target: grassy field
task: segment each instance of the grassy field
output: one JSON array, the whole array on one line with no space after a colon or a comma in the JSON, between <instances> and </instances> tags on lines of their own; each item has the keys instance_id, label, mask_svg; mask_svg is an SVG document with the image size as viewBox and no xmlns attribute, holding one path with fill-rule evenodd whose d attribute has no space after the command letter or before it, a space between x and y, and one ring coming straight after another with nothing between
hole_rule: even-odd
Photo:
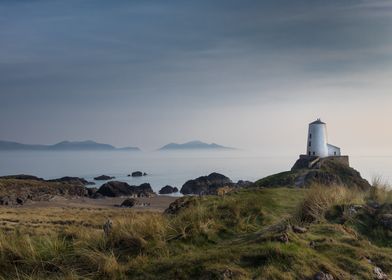
<instances>
[{"instance_id":1,"label":"grassy field","mask_svg":"<svg viewBox=\"0 0 392 280\"><path fill-rule=\"evenodd\" d=\"M183 199L185 206L174 214L139 212L128 209L66 208L0 208L0 278L5 279L251 279L311 279L319 271L331 274L336 279L374 279L375 268L380 268L384 273L392 275L392 249L388 239L390 232L372 223L365 206L369 201L378 201L386 206L391 202L389 192L381 190L366 193L341 187L329 187L315 186L310 189L295 189L285 188L240 190L223 196L190 197ZM107 219L113 220L113 227L106 235L102 228ZM291 226L298 226L308 229L303 233L296 233ZM359 211L351 215L350 209L355 204Z\"/></svg>"}]
</instances>

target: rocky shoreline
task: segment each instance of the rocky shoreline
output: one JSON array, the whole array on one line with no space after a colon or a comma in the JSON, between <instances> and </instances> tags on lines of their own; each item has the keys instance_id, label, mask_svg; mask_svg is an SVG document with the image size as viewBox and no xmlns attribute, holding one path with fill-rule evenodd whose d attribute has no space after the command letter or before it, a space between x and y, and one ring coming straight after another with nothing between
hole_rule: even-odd
<instances>
[{"instance_id":1,"label":"rocky shoreline","mask_svg":"<svg viewBox=\"0 0 392 280\"><path fill-rule=\"evenodd\" d=\"M119 181L111 180L115 178L104 174L94 179L107 181L100 187L91 187L94 183L78 177L64 177L56 179L47 180L31 175L18 175L4 176L0 177L0 205L22 205L30 201L49 201L55 197L62 197L67 199L75 197L81 197L93 199L101 199L113 197L134 198L148 198L158 196L149 183L144 183L138 186ZM215 172L208 175L189 180L184 183L180 190L181 195L224 195L237 189L246 188L290 187L299 188L307 187L313 184L334 185L338 184L355 187L364 190L370 188L370 184L354 169L343 163L329 159L321 161L317 166L311 166L297 161L292 170L285 172L269 176L256 182L242 181L234 182L229 178L221 174ZM177 187L165 186L158 192L161 196L176 193L179 191ZM146 172L136 171L131 176L146 176Z\"/></svg>"}]
</instances>

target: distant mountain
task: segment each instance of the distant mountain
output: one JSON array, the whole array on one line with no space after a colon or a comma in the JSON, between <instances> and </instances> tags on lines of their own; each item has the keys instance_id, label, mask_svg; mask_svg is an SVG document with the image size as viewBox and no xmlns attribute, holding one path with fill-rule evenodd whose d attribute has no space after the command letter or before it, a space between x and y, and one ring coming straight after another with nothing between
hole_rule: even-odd
<instances>
[{"instance_id":1,"label":"distant mountain","mask_svg":"<svg viewBox=\"0 0 392 280\"><path fill-rule=\"evenodd\" d=\"M63 141L59 143L52 145L37 145L23 144L15 142L5 141L0 141L0 150L32 150L55 151L75 151L91 150L95 151L112 150L120 150L135 151L139 151L140 149L136 147L117 148L111 145L107 144L102 144L89 140L87 141Z\"/></svg>"},{"instance_id":2,"label":"distant mountain","mask_svg":"<svg viewBox=\"0 0 392 280\"><path fill-rule=\"evenodd\" d=\"M215 143L208 144L201 141L189 141L191 142L183 143L184 144L172 143L168 144L159 149L160 150L198 150L196 149L205 150L233 150L234 148L227 147L219 145Z\"/></svg>"}]
</instances>

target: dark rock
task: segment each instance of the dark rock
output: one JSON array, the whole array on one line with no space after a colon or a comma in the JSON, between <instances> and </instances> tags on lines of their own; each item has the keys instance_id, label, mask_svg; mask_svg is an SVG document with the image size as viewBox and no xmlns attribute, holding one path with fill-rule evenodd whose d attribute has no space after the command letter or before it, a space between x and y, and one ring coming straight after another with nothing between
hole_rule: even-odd
<instances>
[{"instance_id":1,"label":"dark rock","mask_svg":"<svg viewBox=\"0 0 392 280\"><path fill-rule=\"evenodd\" d=\"M123 196L131 195L132 193L131 186L124 182L115 181L111 181L102 185L98 190L97 193L99 193L103 195L104 196L112 197Z\"/></svg>"},{"instance_id":2,"label":"dark rock","mask_svg":"<svg viewBox=\"0 0 392 280\"><path fill-rule=\"evenodd\" d=\"M24 204L24 200L22 198L18 197L16 199L16 203L19 205L23 205Z\"/></svg>"},{"instance_id":3,"label":"dark rock","mask_svg":"<svg viewBox=\"0 0 392 280\"><path fill-rule=\"evenodd\" d=\"M170 204L169 207L163 212L166 214L174 215L178 213L183 209L190 207L195 204L196 200L196 198L194 197L181 197Z\"/></svg>"},{"instance_id":4,"label":"dark rock","mask_svg":"<svg viewBox=\"0 0 392 280\"><path fill-rule=\"evenodd\" d=\"M87 194L90 198L91 197L96 193L98 189L94 187L95 188L87 188Z\"/></svg>"},{"instance_id":5,"label":"dark rock","mask_svg":"<svg viewBox=\"0 0 392 280\"><path fill-rule=\"evenodd\" d=\"M76 177L72 177L66 176L67 177L57 178L59 179L46 180L49 182L58 182L62 183L75 184L88 185L91 183L89 182L83 178Z\"/></svg>"},{"instance_id":6,"label":"dark rock","mask_svg":"<svg viewBox=\"0 0 392 280\"><path fill-rule=\"evenodd\" d=\"M292 228L293 232L297 233L302 234L307 232L307 229L302 227L297 226L293 226Z\"/></svg>"},{"instance_id":7,"label":"dark rock","mask_svg":"<svg viewBox=\"0 0 392 280\"><path fill-rule=\"evenodd\" d=\"M1 197L0 200L0 205L4 205L6 206L10 204L10 198L7 196L3 196L5 197Z\"/></svg>"},{"instance_id":8,"label":"dark rock","mask_svg":"<svg viewBox=\"0 0 392 280\"><path fill-rule=\"evenodd\" d=\"M128 198L122 202L121 207L126 207L130 208L137 204L137 200L133 198Z\"/></svg>"},{"instance_id":9,"label":"dark rock","mask_svg":"<svg viewBox=\"0 0 392 280\"><path fill-rule=\"evenodd\" d=\"M103 181L105 181L110 180L115 178L116 177L112 177L107 175L100 175L102 176L95 177L94 180Z\"/></svg>"},{"instance_id":10,"label":"dark rock","mask_svg":"<svg viewBox=\"0 0 392 280\"><path fill-rule=\"evenodd\" d=\"M148 175L145 171L143 174L143 176L147 176Z\"/></svg>"},{"instance_id":11,"label":"dark rock","mask_svg":"<svg viewBox=\"0 0 392 280\"><path fill-rule=\"evenodd\" d=\"M181 188L181 194L197 194L199 195L204 194L216 194L218 188L229 186L229 187L234 186L233 182L227 177L221 174L217 173L212 173L207 176L203 176L196 179L187 181Z\"/></svg>"},{"instance_id":12,"label":"dark rock","mask_svg":"<svg viewBox=\"0 0 392 280\"><path fill-rule=\"evenodd\" d=\"M313 278L315 280L334 280L334 278L331 274L320 271L321 272L316 273Z\"/></svg>"},{"instance_id":13,"label":"dark rock","mask_svg":"<svg viewBox=\"0 0 392 280\"><path fill-rule=\"evenodd\" d=\"M131 176L134 177L142 177L143 176L143 172L139 171L134 171L136 172L132 172Z\"/></svg>"},{"instance_id":14,"label":"dark rock","mask_svg":"<svg viewBox=\"0 0 392 280\"><path fill-rule=\"evenodd\" d=\"M131 177L131 174L128 174L127 177Z\"/></svg>"},{"instance_id":15,"label":"dark rock","mask_svg":"<svg viewBox=\"0 0 392 280\"><path fill-rule=\"evenodd\" d=\"M152 189L150 185L151 184L145 183L139 186L132 186L124 182L115 181L111 181L111 182L106 183L99 188L97 192L98 193L104 196L112 197L125 196L126 196L149 197L154 195L155 194Z\"/></svg>"},{"instance_id":16,"label":"dark rock","mask_svg":"<svg viewBox=\"0 0 392 280\"><path fill-rule=\"evenodd\" d=\"M159 192L159 194L170 194L178 192L178 188L167 185L168 186L163 187Z\"/></svg>"},{"instance_id":17,"label":"dark rock","mask_svg":"<svg viewBox=\"0 0 392 280\"><path fill-rule=\"evenodd\" d=\"M252 181L247 181L239 180L235 185L235 187L240 188L251 188L256 186L255 183L251 182Z\"/></svg>"}]
</instances>

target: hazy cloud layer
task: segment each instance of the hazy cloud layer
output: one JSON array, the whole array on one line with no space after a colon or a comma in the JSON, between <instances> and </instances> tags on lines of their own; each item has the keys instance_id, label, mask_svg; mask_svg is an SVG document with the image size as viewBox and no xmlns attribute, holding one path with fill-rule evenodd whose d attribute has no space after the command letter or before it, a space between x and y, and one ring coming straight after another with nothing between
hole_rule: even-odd
<instances>
[{"instance_id":1,"label":"hazy cloud layer","mask_svg":"<svg viewBox=\"0 0 392 280\"><path fill-rule=\"evenodd\" d=\"M363 135L362 125L381 123L380 118L392 118L389 112L392 66L392 3L388 1L369 0L325 1L320 0L222 1L175 1L25 0L23 1L0 1L0 122L1 138L21 141L50 143L65 139L93 139L120 145L137 145L150 149L170 141L182 141L197 139L220 142L227 145L286 153L291 153L303 148L307 122L318 116L322 116L345 148L357 153L375 151L375 145L391 150L392 133L383 130L377 132L381 139L373 142L368 135ZM293 142L290 146L282 143L288 132L298 135L289 136ZM360 138L352 143L353 134ZM282 123L290 129L282 129Z\"/></svg>"}]
</instances>

